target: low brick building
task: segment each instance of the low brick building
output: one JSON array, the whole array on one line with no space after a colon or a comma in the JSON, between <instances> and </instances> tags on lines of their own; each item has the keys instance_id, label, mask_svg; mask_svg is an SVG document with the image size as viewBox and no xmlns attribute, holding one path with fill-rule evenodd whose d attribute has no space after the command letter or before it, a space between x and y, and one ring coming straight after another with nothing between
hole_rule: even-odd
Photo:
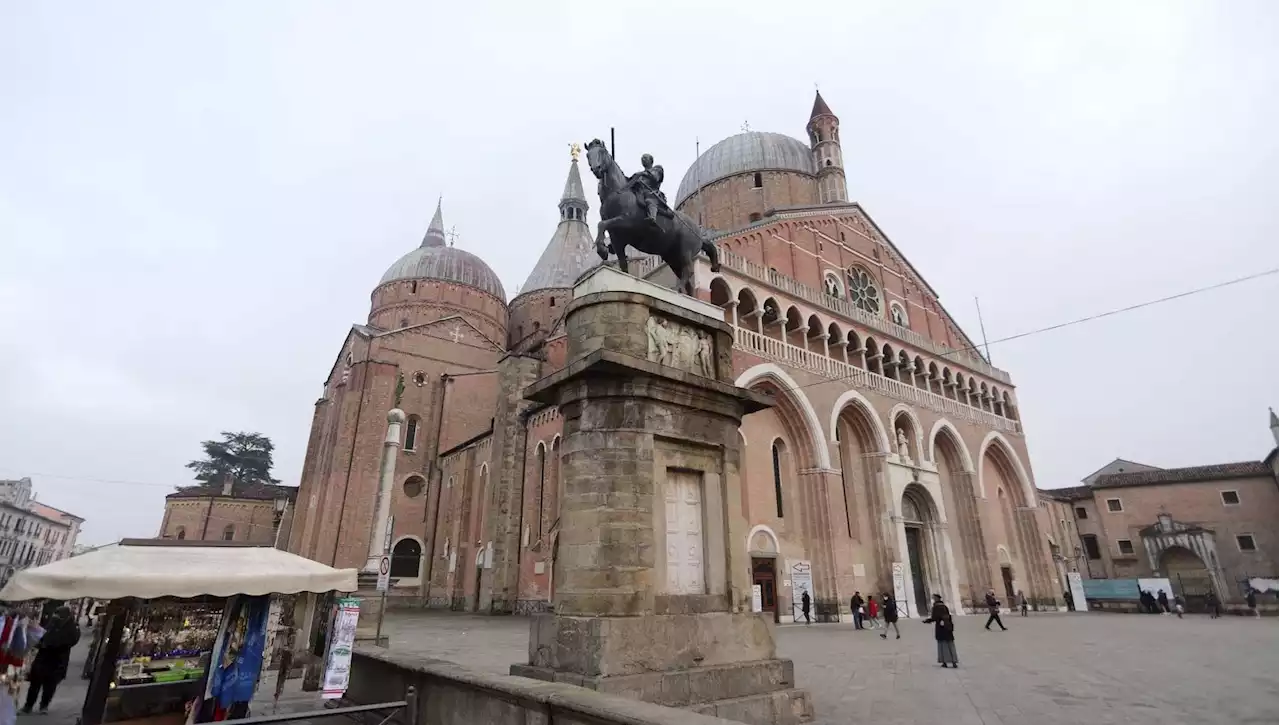
<instances>
[{"instance_id":1,"label":"low brick building","mask_svg":"<svg viewBox=\"0 0 1280 725\"><path fill-rule=\"evenodd\" d=\"M1085 479L1085 485L1041 492L1048 518L1056 524L1063 555L1058 561L1060 569L1079 571L1087 578L1126 578L1167 577L1176 592L1194 601L1213 591L1223 602L1242 602L1251 581L1275 581L1280 568L1276 553L1280 542L1276 517L1280 514L1273 452L1264 460L1168 469L1118 459Z\"/></svg>"},{"instance_id":2,"label":"low brick building","mask_svg":"<svg viewBox=\"0 0 1280 725\"><path fill-rule=\"evenodd\" d=\"M684 175L671 204L708 229L723 267L698 259L693 276L698 296L718 306L735 332L731 352L736 384L773 396L775 407L744 419L743 512L752 528L744 542L767 610L788 621L800 605L797 587L809 585L819 619L847 618L852 594L898 590L906 612L921 609L935 592L957 607L973 605L989 587L1006 597L1021 589L1039 605L1055 606L1064 587L1053 565L1011 376L985 359L952 318L923 276L859 204L848 201L838 118L818 95L804 124L805 140L778 133L745 132L709 147ZM479 257L447 244L439 205L421 244L390 266L373 290L367 322L351 326L331 365L315 408L289 550L339 568L365 565L388 409L399 406L407 415L393 493L393 574L402 603L497 613L544 611L552 600L559 520L561 439L565 424L559 410L524 399L525 387L565 366L565 314L576 278L598 263L585 192L575 156L558 204L559 224L519 294L509 302L498 278ZM670 285L670 270L652 258L632 257L630 272Z\"/></svg>"},{"instance_id":3,"label":"low brick building","mask_svg":"<svg viewBox=\"0 0 1280 725\"><path fill-rule=\"evenodd\" d=\"M207 483L186 487L166 496L164 517L158 537L185 540L232 541L283 548L289 537L298 489L292 486L237 482L229 479L218 483Z\"/></svg>"}]
</instances>

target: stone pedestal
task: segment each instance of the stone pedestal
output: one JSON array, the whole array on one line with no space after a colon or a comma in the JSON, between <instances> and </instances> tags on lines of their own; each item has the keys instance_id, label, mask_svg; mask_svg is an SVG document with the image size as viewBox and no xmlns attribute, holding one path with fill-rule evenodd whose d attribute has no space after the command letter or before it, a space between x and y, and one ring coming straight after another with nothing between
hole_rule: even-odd
<instances>
[{"instance_id":1,"label":"stone pedestal","mask_svg":"<svg viewBox=\"0 0 1280 725\"><path fill-rule=\"evenodd\" d=\"M732 332L718 308L607 268L599 268L576 285L566 318L570 362L564 369L533 384L525 394L533 400L558 405L563 418L560 532L554 568L554 613L532 617L528 664L512 665L511 674L562 682L749 723L797 723L813 719L808 692L795 688L792 662L777 658L771 621L750 611L749 564L739 482L741 417L769 406L767 398L732 385Z\"/></svg>"}]
</instances>

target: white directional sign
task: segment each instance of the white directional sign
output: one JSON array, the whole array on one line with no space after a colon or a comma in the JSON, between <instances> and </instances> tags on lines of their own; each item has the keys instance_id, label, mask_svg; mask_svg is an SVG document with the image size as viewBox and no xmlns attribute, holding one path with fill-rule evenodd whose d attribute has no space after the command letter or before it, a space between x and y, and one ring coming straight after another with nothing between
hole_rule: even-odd
<instances>
[{"instance_id":1,"label":"white directional sign","mask_svg":"<svg viewBox=\"0 0 1280 725\"><path fill-rule=\"evenodd\" d=\"M377 583L377 591L381 592L385 592L389 589L390 575L390 556L384 555L380 558L379 567L379 575Z\"/></svg>"}]
</instances>

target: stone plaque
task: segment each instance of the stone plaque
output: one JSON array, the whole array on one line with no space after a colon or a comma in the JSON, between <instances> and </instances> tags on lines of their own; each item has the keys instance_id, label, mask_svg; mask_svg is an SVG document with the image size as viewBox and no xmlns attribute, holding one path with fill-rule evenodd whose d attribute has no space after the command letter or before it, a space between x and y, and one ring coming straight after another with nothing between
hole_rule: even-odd
<instances>
[{"instance_id":1,"label":"stone plaque","mask_svg":"<svg viewBox=\"0 0 1280 725\"><path fill-rule=\"evenodd\" d=\"M645 324L648 343L647 360L705 377L715 378L714 344L709 333L686 326L664 317L651 315Z\"/></svg>"}]
</instances>

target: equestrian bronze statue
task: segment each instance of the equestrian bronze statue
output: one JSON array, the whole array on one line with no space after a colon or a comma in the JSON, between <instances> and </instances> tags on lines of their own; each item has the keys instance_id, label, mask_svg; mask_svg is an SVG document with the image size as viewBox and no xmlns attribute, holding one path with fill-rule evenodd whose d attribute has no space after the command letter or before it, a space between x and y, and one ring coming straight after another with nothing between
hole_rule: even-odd
<instances>
[{"instance_id":1,"label":"equestrian bronze statue","mask_svg":"<svg viewBox=\"0 0 1280 725\"><path fill-rule=\"evenodd\" d=\"M670 268L678 280L677 290L692 297L695 293L693 278L695 258L704 251L710 260L712 271L719 271L718 249L704 237L698 225L685 215L670 208L660 189L663 178L662 167L653 164L652 156L645 154L642 158L643 170L630 177L624 175L603 142L596 139L586 144L587 157L591 171L599 180L599 196L601 203L601 215L595 243L597 253L606 262L611 251L617 256L619 270L628 272L626 250L629 246L645 253L659 256ZM610 244L605 244L604 235L609 234Z\"/></svg>"}]
</instances>

